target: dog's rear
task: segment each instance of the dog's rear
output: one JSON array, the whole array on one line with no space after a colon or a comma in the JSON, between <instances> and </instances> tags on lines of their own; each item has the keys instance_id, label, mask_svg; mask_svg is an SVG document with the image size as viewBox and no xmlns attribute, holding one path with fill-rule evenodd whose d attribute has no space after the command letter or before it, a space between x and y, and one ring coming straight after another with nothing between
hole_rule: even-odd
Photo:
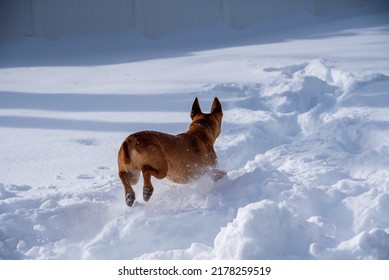
<instances>
[{"instance_id":1,"label":"dog's rear","mask_svg":"<svg viewBox=\"0 0 389 280\"><path fill-rule=\"evenodd\" d=\"M138 182L141 171L144 179L143 194L144 201L148 201L153 193L154 189L151 183L151 175L158 179L162 179L166 177L177 183L186 183L207 173L211 175L215 180L220 179L226 173L217 169L217 157L213 147L214 142L221 132L221 123L223 114L221 104L217 98L214 99L210 114L206 114L202 113L197 97L193 104L191 114L192 122L187 132L176 135L171 135L159 132L151 131L143 131L130 135L123 143L118 154L119 176L124 186L127 206L132 206L135 200L135 193L131 187Z\"/></svg>"}]
</instances>

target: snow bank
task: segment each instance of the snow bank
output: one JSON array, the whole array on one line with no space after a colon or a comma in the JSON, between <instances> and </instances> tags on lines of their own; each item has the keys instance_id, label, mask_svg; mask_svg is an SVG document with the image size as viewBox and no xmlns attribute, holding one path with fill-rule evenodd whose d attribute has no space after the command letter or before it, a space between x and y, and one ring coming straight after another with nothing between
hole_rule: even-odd
<instances>
[{"instance_id":1,"label":"snow bank","mask_svg":"<svg viewBox=\"0 0 389 280\"><path fill-rule=\"evenodd\" d=\"M212 25L221 21L234 28L242 28L252 24L268 20L281 18L305 10L317 15L341 8L355 7L366 4L368 0L285 0L269 0L265 1L247 0L163 0L116 0L112 1L102 0L34 0L6 0L0 2L0 19L1 23L0 38L4 39L16 38L26 35L30 35L53 39L74 34L105 33L119 32L133 28L148 37L156 38L173 31L191 27L202 27Z\"/></svg>"}]
</instances>

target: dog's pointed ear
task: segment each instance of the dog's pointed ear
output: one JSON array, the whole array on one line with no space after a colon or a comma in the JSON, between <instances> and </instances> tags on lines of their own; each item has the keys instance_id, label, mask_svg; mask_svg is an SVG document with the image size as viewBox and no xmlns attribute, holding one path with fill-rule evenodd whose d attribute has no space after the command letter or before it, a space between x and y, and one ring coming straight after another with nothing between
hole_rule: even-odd
<instances>
[{"instance_id":1,"label":"dog's pointed ear","mask_svg":"<svg viewBox=\"0 0 389 280\"><path fill-rule=\"evenodd\" d=\"M220 113L222 114L222 107L220 102L217 97L215 97L213 102L211 110L211 114Z\"/></svg>"},{"instance_id":2,"label":"dog's pointed ear","mask_svg":"<svg viewBox=\"0 0 389 280\"><path fill-rule=\"evenodd\" d=\"M192 106L191 114L190 115L192 119L197 115L202 113L200 105L197 97L196 97Z\"/></svg>"}]
</instances>

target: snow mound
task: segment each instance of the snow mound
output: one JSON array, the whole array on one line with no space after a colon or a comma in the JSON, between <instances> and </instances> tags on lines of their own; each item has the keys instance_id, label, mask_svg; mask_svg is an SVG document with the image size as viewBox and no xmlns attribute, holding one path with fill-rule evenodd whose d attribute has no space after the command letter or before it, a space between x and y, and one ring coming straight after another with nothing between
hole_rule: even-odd
<instances>
[{"instance_id":1,"label":"snow mound","mask_svg":"<svg viewBox=\"0 0 389 280\"><path fill-rule=\"evenodd\" d=\"M325 240L331 238L334 232L324 230L326 226L321 226L313 222L307 221L299 217L282 205L269 200L262 200L239 209L236 218L225 227L221 229L220 233L216 236L214 246L216 258L223 259L277 259L309 258L308 249L311 243L316 240Z\"/></svg>"},{"instance_id":2,"label":"snow mound","mask_svg":"<svg viewBox=\"0 0 389 280\"><path fill-rule=\"evenodd\" d=\"M345 241L340 243L337 247L333 248L324 248L317 244L312 244L310 250L312 254L318 259L374 259L389 260L389 229L384 230L374 228L367 232L362 232L350 240Z\"/></svg>"}]
</instances>

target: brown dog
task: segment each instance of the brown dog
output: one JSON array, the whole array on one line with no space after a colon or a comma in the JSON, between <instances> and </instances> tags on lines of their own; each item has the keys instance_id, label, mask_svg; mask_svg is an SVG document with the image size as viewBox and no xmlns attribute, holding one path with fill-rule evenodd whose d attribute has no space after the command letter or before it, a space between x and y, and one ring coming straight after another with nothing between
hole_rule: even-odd
<instances>
[{"instance_id":1,"label":"brown dog","mask_svg":"<svg viewBox=\"0 0 389 280\"><path fill-rule=\"evenodd\" d=\"M142 171L144 181L143 192L143 199L147 202L153 194L154 188L151 183L151 175L158 179L168 178L174 182L184 184L205 174L209 174L215 181L222 178L227 173L217 169L217 157L213 145L216 139L221 134L221 123L223 114L221 105L217 97L214 99L210 114L202 113L199 103L197 97L192 105L191 116L192 121L187 132L176 135L171 135L159 132L151 131L141 131L128 136L121 146L118 155L119 176L124 186L126 204L131 207L135 200L135 193L131 187L138 182L140 174Z\"/></svg>"}]
</instances>

